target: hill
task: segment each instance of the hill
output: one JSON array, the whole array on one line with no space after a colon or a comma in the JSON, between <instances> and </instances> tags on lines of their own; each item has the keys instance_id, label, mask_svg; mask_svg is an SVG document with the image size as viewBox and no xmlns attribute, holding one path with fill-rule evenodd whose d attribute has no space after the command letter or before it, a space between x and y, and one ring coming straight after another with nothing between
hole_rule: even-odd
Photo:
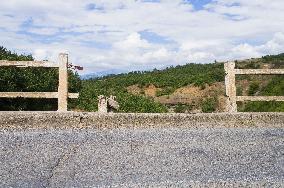
<instances>
[{"instance_id":1,"label":"hill","mask_svg":"<svg viewBox=\"0 0 284 188\"><path fill-rule=\"evenodd\" d=\"M130 72L126 74L112 75L83 81L83 85L80 96L79 103L79 108L84 110L93 111L97 111L97 95L116 95L121 107L120 112L221 112L225 110L225 101L224 72L223 63L213 63L211 64L187 64L182 66L170 67L163 70L143 71ZM238 95L284 95L284 75L271 75L267 76L261 75L239 75L236 82ZM237 68L284 68L284 53L277 55L272 55L240 61L236 61ZM284 111L284 102L245 102L238 104L240 111Z\"/></svg>"}]
</instances>

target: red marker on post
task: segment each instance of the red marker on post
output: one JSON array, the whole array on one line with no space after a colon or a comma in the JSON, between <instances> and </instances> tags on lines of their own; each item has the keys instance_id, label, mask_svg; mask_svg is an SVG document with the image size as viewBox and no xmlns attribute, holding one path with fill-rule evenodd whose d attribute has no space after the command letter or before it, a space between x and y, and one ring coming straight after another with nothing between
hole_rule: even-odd
<instances>
[{"instance_id":1,"label":"red marker on post","mask_svg":"<svg viewBox=\"0 0 284 188\"><path fill-rule=\"evenodd\" d=\"M83 70L83 67L74 65L70 63L69 62L67 67L73 70L79 70L79 71Z\"/></svg>"}]
</instances>

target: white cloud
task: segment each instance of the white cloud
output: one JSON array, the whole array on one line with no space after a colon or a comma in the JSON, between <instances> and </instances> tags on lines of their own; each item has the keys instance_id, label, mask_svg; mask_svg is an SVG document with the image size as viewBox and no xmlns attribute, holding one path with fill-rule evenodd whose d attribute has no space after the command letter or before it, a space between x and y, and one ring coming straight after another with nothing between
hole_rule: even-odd
<instances>
[{"instance_id":1,"label":"white cloud","mask_svg":"<svg viewBox=\"0 0 284 188\"><path fill-rule=\"evenodd\" d=\"M34 58L37 59L43 60L44 58L44 61L47 57L47 51L43 49L35 49L33 53Z\"/></svg>"},{"instance_id":2,"label":"white cloud","mask_svg":"<svg viewBox=\"0 0 284 188\"><path fill-rule=\"evenodd\" d=\"M258 47L257 47L259 51L263 52L261 53L265 53L274 54L283 53L284 49L284 33L279 32L274 35L273 39L269 41L265 44Z\"/></svg>"},{"instance_id":3,"label":"white cloud","mask_svg":"<svg viewBox=\"0 0 284 188\"><path fill-rule=\"evenodd\" d=\"M28 29L27 31L33 34L44 35L52 35L56 34L59 30L56 28L30 28L32 29Z\"/></svg>"},{"instance_id":4,"label":"white cloud","mask_svg":"<svg viewBox=\"0 0 284 188\"><path fill-rule=\"evenodd\" d=\"M250 45L246 43L242 44L241 44L233 48L232 51L233 57L238 57L247 58L256 57L261 55L262 54L258 53L257 49Z\"/></svg>"},{"instance_id":5,"label":"white cloud","mask_svg":"<svg viewBox=\"0 0 284 188\"><path fill-rule=\"evenodd\" d=\"M38 59L47 59L56 60L58 52L69 52L72 63L84 66L85 70L83 73L102 71L110 69L128 70L143 69L196 62L203 63L224 60L253 57L269 54L275 54L283 52L284 42L284 1L280 0L214 0L203 10L195 11L192 5L181 0L161 0L161 3L145 3L133 0L71 0L67 1L59 0L40 1L36 0L11 0L1 2L0 11L0 42L7 48L21 52L30 52ZM169 42L165 43L148 40L140 32L146 30L166 38ZM98 8L93 10L87 10L88 6Z\"/></svg>"},{"instance_id":6,"label":"white cloud","mask_svg":"<svg viewBox=\"0 0 284 188\"><path fill-rule=\"evenodd\" d=\"M140 48L141 49L146 49L151 47L151 46L148 41L141 39L141 38L140 34L136 33L133 33L129 35L125 40L121 41L118 42L113 45L117 50L123 50L130 51L134 49L135 50Z\"/></svg>"}]
</instances>

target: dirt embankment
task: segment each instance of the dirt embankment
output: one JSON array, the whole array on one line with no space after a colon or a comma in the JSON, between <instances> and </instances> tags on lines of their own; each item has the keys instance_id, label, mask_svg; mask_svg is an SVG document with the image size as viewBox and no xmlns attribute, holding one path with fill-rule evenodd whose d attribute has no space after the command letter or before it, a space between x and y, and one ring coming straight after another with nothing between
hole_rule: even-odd
<instances>
[{"instance_id":1,"label":"dirt embankment","mask_svg":"<svg viewBox=\"0 0 284 188\"><path fill-rule=\"evenodd\" d=\"M193 105L193 111L200 110L201 103L207 98L216 98L218 106L217 107L217 111L221 112L225 110L225 100L226 102L225 93L225 88L224 83L220 82L219 82L209 85L205 85L205 88L200 87L192 85L190 85L183 87L179 88L172 93L172 94L160 96L157 96L157 92L161 91L162 89L163 88L158 88L154 85L152 84L146 87L141 88L137 85L129 86L127 89L128 92L133 94L136 95L144 95L148 97L152 97L155 101L166 105L171 105L184 104Z\"/></svg>"}]
</instances>

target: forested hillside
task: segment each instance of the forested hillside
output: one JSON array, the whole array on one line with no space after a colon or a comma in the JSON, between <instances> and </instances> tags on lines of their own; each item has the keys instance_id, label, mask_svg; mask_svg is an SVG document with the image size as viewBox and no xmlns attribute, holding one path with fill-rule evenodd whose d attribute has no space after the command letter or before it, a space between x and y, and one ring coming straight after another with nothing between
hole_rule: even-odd
<instances>
[{"instance_id":1,"label":"forested hillside","mask_svg":"<svg viewBox=\"0 0 284 188\"><path fill-rule=\"evenodd\" d=\"M141 72L131 72L126 74L114 75L84 81L79 104L79 108L84 110L93 111L97 110L96 104L98 95L116 95L121 106L120 112L221 112L225 110L225 103L224 72L223 63L215 63L211 64L189 64L182 66L170 67L163 70L157 70ZM260 76L241 75L237 77L237 89L238 95L284 95L284 76L274 75L276 76ZM260 58L241 61L236 61L237 68L284 68L284 54L280 54L275 56L267 56ZM284 102L246 102L244 103L238 103L239 111L284 111Z\"/></svg>"},{"instance_id":2,"label":"forested hillside","mask_svg":"<svg viewBox=\"0 0 284 188\"><path fill-rule=\"evenodd\" d=\"M224 80L224 73L222 64L209 64L207 65L193 64L182 66L172 67L161 71L157 70L144 72L133 72L126 74L115 75L91 80L87 80L83 82L83 88L81 92L80 103L80 108L88 110L96 110L96 106L92 105L94 101L97 101L98 94L109 95L116 95L121 107L120 111L125 112L166 112L168 111L166 106L154 101L153 97L145 97L143 91L139 94L135 94L128 92L127 87L134 85L138 85L138 87L143 88L153 85L157 87L162 88L157 95L167 95L174 92L178 88L191 84L202 87L206 84L210 84Z\"/></svg>"},{"instance_id":3,"label":"forested hillside","mask_svg":"<svg viewBox=\"0 0 284 188\"><path fill-rule=\"evenodd\" d=\"M58 69L54 68L27 68L5 67L0 67L0 92L52 92L57 91L58 83ZM22 110L57 110L57 99L28 99L20 98L14 99L0 98L0 110L11 110L15 111ZM33 57L30 55L19 55L10 51L3 47L0 47L0 60L21 61L26 61L33 60ZM79 92L81 88L81 82L77 74L69 70L69 92ZM74 108L76 105L76 101L70 101L70 108Z\"/></svg>"}]
</instances>

